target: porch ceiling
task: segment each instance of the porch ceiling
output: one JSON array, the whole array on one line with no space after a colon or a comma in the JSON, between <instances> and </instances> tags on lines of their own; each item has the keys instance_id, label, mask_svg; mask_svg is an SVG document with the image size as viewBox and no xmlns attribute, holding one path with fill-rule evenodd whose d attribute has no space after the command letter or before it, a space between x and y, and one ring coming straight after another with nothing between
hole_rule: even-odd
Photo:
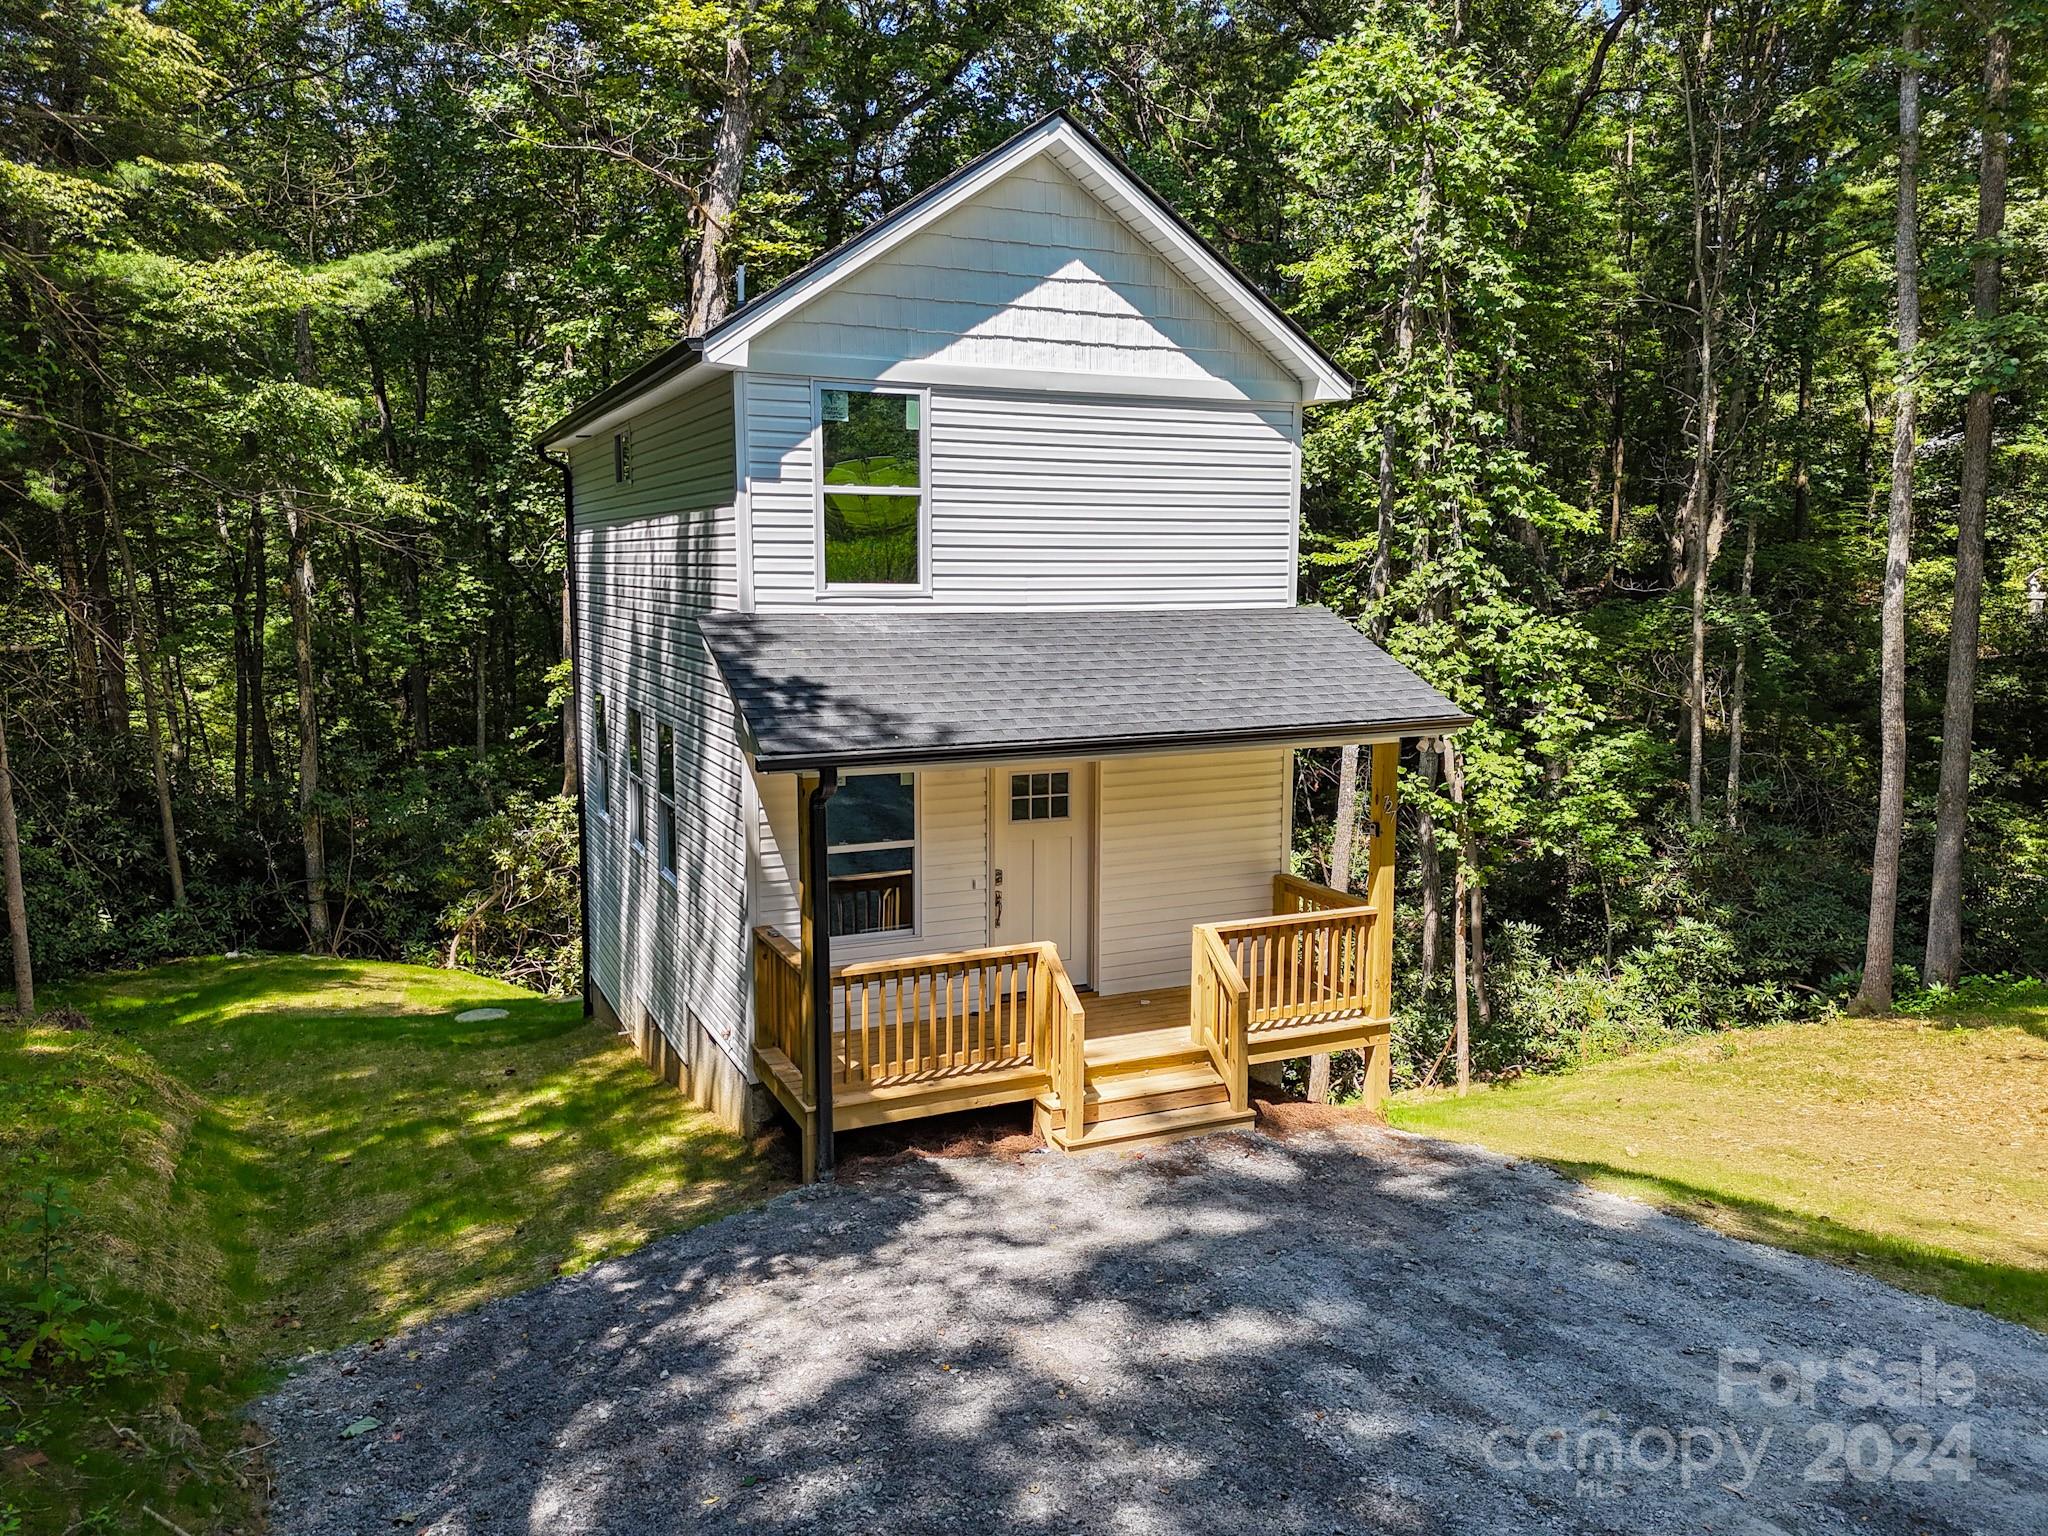
<instances>
[{"instance_id":1,"label":"porch ceiling","mask_svg":"<svg viewBox=\"0 0 2048 1536\"><path fill-rule=\"evenodd\" d=\"M1152 750L1356 740L1442 733L1472 723L1470 717L1331 611L1318 607L1264 609L935 613L873 612L718 613L698 618L700 632L738 707L744 744L764 771L1040 756L1094 756Z\"/></svg>"}]
</instances>

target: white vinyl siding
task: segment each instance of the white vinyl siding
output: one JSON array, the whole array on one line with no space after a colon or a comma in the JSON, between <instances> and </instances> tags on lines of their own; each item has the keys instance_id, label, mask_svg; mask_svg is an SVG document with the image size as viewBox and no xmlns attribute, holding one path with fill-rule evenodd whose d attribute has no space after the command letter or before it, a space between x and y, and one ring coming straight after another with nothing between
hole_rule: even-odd
<instances>
[{"instance_id":1,"label":"white vinyl siding","mask_svg":"<svg viewBox=\"0 0 2048 1536\"><path fill-rule=\"evenodd\" d=\"M988 943L986 769L928 769L919 772L917 853L919 922L916 931L841 937L831 941L834 963L979 947ZM793 938L799 933L798 888L798 780L794 774L756 775L760 805L754 885L756 918Z\"/></svg>"},{"instance_id":2,"label":"white vinyl siding","mask_svg":"<svg viewBox=\"0 0 2048 1536\"><path fill-rule=\"evenodd\" d=\"M1002 394L934 388L928 405L931 594L828 595L831 603L922 601L953 608L1283 606L1293 602L1298 485L1297 416L1294 408L1097 396ZM754 601L763 611L817 602L815 440L810 379L749 374L745 383Z\"/></svg>"},{"instance_id":3,"label":"white vinyl siding","mask_svg":"<svg viewBox=\"0 0 2048 1536\"><path fill-rule=\"evenodd\" d=\"M829 288L750 342L749 366L757 370L943 383L953 370L1094 376L1144 386L1198 390L1219 397L1280 402L1301 399L1299 382L1105 204L1049 158L1039 157L1020 166L894 250Z\"/></svg>"},{"instance_id":4,"label":"white vinyl siding","mask_svg":"<svg viewBox=\"0 0 2048 1536\"><path fill-rule=\"evenodd\" d=\"M699 612L737 606L733 391L716 383L651 409L630 424L632 479L616 483L610 432L572 448L584 752L595 751L589 700L603 690L611 736L614 815L589 819L590 957L594 980L628 1024L643 1010L686 1058L690 1014L744 1071L748 1065L745 824L741 812L744 773L731 703L691 622ZM643 776L652 801L659 725L673 728L678 849L672 884L662 878L655 841L657 806L648 806L647 847L635 850L620 790L625 786L624 735L629 708L643 716Z\"/></svg>"},{"instance_id":5,"label":"white vinyl siding","mask_svg":"<svg viewBox=\"0 0 2048 1536\"><path fill-rule=\"evenodd\" d=\"M569 453L576 467L575 514L579 526L687 509L728 508L734 501L734 415L731 387L718 379L709 379L695 389L652 408L622 426L574 446ZM629 479L615 481L613 439L619 432L629 436Z\"/></svg>"},{"instance_id":6,"label":"white vinyl siding","mask_svg":"<svg viewBox=\"0 0 2048 1536\"><path fill-rule=\"evenodd\" d=\"M1100 781L1100 952L1097 986L1104 995L1188 984L1193 925L1272 914L1272 878L1282 867L1289 794L1288 753L1280 748L1202 754L1142 756L1103 760Z\"/></svg>"}]
</instances>

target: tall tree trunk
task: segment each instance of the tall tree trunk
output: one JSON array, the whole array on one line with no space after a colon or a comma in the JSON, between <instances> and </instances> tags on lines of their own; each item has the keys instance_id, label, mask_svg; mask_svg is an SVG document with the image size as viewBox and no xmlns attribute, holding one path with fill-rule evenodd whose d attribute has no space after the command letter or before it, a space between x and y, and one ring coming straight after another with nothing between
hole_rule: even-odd
<instances>
[{"instance_id":1,"label":"tall tree trunk","mask_svg":"<svg viewBox=\"0 0 2048 1536\"><path fill-rule=\"evenodd\" d=\"M294 495L284 497L288 537L288 584L297 679L298 725L300 748L298 799L304 855L309 949L328 952L334 947L328 898L323 816L318 801L320 782L320 744L313 629L313 611L316 587L308 515Z\"/></svg>"},{"instance_id":2,"label":"tall tree trunk","mask_svg":"<svg viewBox=\"0 0 2048 1536\"><path fill-rule=\"evenodd\" d=\"M251 497L244 561L249 574L250 593L249 678L249 722L251 737L251 765L255 782L268 785L276 779L276 751L270 727L266 662L266 642L269 587L267 520L261 495Z\"/></svg>"},{"instance_id":3,"label":"tall tree trunk","mask_svg":"<svg viewBox=\"0 0 2048 1536\"><path fill-rule=\"evenodd\" d=\"M182 909L187 903L166 749L164 712L169 703L160 697L161 686L156 667L153 642L144 619L136 569L114 487L112 467L96 449L87 455L101 495L101 508L122 575L123 594L131 629L129 637L137 662L137 679L142 695L162 841L173 906Z\"/></svg>"},{"instance_id":4,"label":"tall tree trunk","mask_svg":"<svg viewBox=\"0 0 2048 1536\"><path fill-rule=\"evenodd\" d=\"M1795 542L1805 539L1810 518L1810 481L1808 427L1813 399L1814 357L1814 329L1817 324L1817 298L1810 310L1801 345L1793 434L1792 505L1792 537Z\"/></svg>"},{"instance_id":5,"label":"tall tree trunk","mask_svg":"<svg viewBox=\"0 0 2048 1536\"><path fill-rule=\"evenodd\" d=\"M720 117L714 143L714 159L701 210L702 227L691 287L688 334L700 337L721 322L728 310L727 265L730 224L737 205L746 165L753 152L752 69L745 38L736 31L727 41L726 67Z\"/></svg>"},{"instance_id":6,"label":"tall tree trunk","mask_svg":"<svg viewBox=\"0 0 2048 1536\"><path fill-rule=\"evenodd\" d=\"M1455 864L1453 912L1453 952L1454 1046L1457 1090L1462 1096L1470 1087L1470 1004L1468 982L1468 945L1469 935L1468 866L1464 851L1470 842L1465 830L1466 823L1463 774L1459 750L1447 737L1444 742L1444 759L1449 793L1459 821L1460 855Z\"/></svg>"},{"instance_id":7,"label":"tall tree trunk","mask_svg":"<svg viewBox=\"0 0 2048 1536\"><path fill-rule=\"evenodd\" d=\"M1415 345L1414 309L1426 266L1428 229L1433 213L1434 191L1434 150L1425 143L1416 200L1416 214L1407 247L1407 260L1394 318L1394 368L1380 434L1378 469L1378 515L1375 554L1368 574L1367 597L1369 632L1375 643L1384 643L1388 625L1384 601L1392 579L1392 552L1396 488L1395 457L1398 422L1394 406L1405 382Z\"/></svg>"},{"instance_id":8,"label":"tall tree trunk","mask_svg":"<svg viewBox=\"0 0 2048 1536\"><path fill-rule=\"evenodd\" d=\"M1962 960L1962 870L1967 831L1976 677L1984 570L1984 542L1995 401L1994 391L1979 387L1967 399L1958 509L1958 537L1950 649L1944 710L1939 792L1924 970L1925 980L1952 986L1960 975ZM1997 317L2002 269L1997 246L2004 228L2007 170L2005 107L2011 80L2011 38L2002 18L1988 40L1985 69L1986 121L1980 152L1980 190L1972 278L1973 310L1980 326L1989 326Z\"/></svg>"},{"instance_id":9,"label":"tall tree trunk","mask_svg":"<svg viewBox=\"0 0 2048 1536\"><path fill-rule=\"evenodd\" d=\"M236 555L235 542L228 520L225 500L216 504L215 524L230 596L232 661L234 672L234 718L233 799L238 811L246 805L248 782L249 727L249 630L247 589L249 573Z\"/></svg>"},{"instance_id":10,"label":"tall tree trunk","mask_svg":"<svg viewBox=\"0 0 2048 1536\"><path fill-rule=\"evenodd\" d=\"M123 741L132 735L132 709L127 680L127 628L114 595L108 569L107 545L111 542L103 518L88 518L87 529L89 540L85 562L88 605L99 649L97 671L101 684L102 718Z\"/></svg>"},{"instance_id":11,"label":"tall tree trunk","mask_svg":"<svg viewBox=\"0 0 2048 1536\"><path fill-rule=\"evenodd\" d=\"M73 524L60 501L55 517L60 586L76 691L84 727L93 731L105 725L105 712L99 663L100 645L95 632L95 617L86 590L85 563L79 551Z\"/></svg>"},{"instance_id":12,"label":"tall tree trunk","mask_svg":"<svg viewBox=\"0 0 2048 1536\"><path fill-rule=\"evenodd\" d=\"M1349 892L1353 845L1357 816L1357 784L1360 754L1357 745L1347 745L1341 749L1336 807L1328 869L1328 883L1336 890ZM1306 1095L1313 1102L1326 1102L1329 1094L1331 1059L1326 1053L1310 1057Z\"/></svg>"},{"instance_id":13,"label":"tall tree trunk","mask_svg":"<svg viewBox=\"0 0 2048 1536\"><path fill-rule=\"evenodd\" d=\"M1341 749L1335 815L1327 880L1334 889L1349 892L1356 821L1356 792L1360 754L1357 745L1347 745Z\"/></svg>"},{"instance_id":14,"label":"tall tree trunk","mask_svg":"<svg viewBox=\"0 0 2048 1536\"><path fill-rule=\"evenodd\" d=\"M1440 754L1435 744L1426 741L1418 745L1418 768L1423 790L1417 801L1417 863L1420 886L1420 913L1421 921L1418 995L1426 1002L1430 995L1440 964L1442 921L1442 873L1434 817L1429 805L1438 781Z\"/></svg>"},{"instance_id":15,"label":"tall tree trunk","mask_svg":"<svg viewBox=\"0 0 2048 1536\"><path fill-rule=\"evenodd\" d=\"M1477 878L1468 878L1468 906L1470 986L1478 1022L1483 1029L1492 1022L1491 1003L1485 980L1486 967L1484 929L1484 886ZM1477 847L1467 838L1464 848L1469 868L1477 874Z\"/></svg>"},{"instance_id":16,"label":"tall tree trunk","mask_svg":"<svg viewBox=\"0 0 2048 1536\"><path fill-rule=\"evenodd\" d=\"M487 759L488 752L488 667L487 663L488 630L478 637L473 649L474 715L474 755L479 764Z\"/></svg>"},{"instance_id":17,"label":"tall tree trunk","mask_svg":"<svg viewBox=\"0 0 2048 1536\"><path fill-rule=\"evenodd\" d=\"M19 839L5 726L4 710L0 710L0 878L4 878L5 896L17 1012L25 1016L35 1013L34 983Z\"/></svg>"},{"instance_id":18,"label":"tall tree trunk","mask_svg":"<svg viewBox=\"0 0 2048 1536\"><path fill-rule=\"evenodd\" d=\"M1895 247L1898 313L1898 355L1886 563L1883 581L1880 702L1880 789L1863 978L1852 1007L1863 1014L1885 1013L1891 1009L1899 866L1903 839L1906 760L1905 680L1906 664L1906 587L1910 555L1917 402L1916 356L1919 324L1917 233L1917 180L1919 121L1918 13L1909 7L1904 29L1899 105L1900 162Z\"/></svg>"},{"instance_id":19,"label":"tall tree trunk","mask_svg":"<svg viewBox=\"0 0 2048 1536\"><path fill-rule=\"evenodd\" d=\"M1741 826L1741 786L1746 684L1747 640L1758 537L1758 517L1753 509L1746 520L1745 543L1740 588L1743 628L1738 632L1729 701L1729 747L1726 782L1725 811L1726 822L1731 831Z\"/></svg>"},{"instance_id":20,"label":"tall tree trunk","mask_svg":"<svg viewBox=\"0 0 2048 1536\"><path fill-rule=\"evenodd\" d=\"M1691 597L1690 656L1687 696L1688 738L1688 816L1694 827L1702 820L1705 746L1707 605L1708 579L1718 542L1709 531L1712 483L1719 412L1718 336L1726 241L1720 114L1704 98L1714 39L1712 8L1707 9L1696 61L1681 47L1680 62L1685 65L1684 92L1693 210L1691 241L1692 281L1698 305L1697 359L1698 379L1692 472L1677 531L1688 559Z\"/></svg>"}]
</instances>

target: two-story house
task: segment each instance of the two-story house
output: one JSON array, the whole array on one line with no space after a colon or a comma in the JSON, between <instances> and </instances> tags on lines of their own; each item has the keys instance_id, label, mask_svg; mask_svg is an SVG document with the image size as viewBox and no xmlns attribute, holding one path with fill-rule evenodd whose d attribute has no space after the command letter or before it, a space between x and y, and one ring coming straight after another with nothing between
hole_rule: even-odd
<instances>
[{"instance_id":1,"label":"two-story house","mask_svg":"<svg viewBox=\"0 0 2048 1536\"><path fill-rule=\"evenodd\" d=\"M830 1166L831 1130L987 1104L1031 1101L1048 1140L1066 1150L1149 1141L1246 1123L1250 1065L1340 1048L1366 1049L1373 1094L1385 1092L1391 949L1395 764L1401 739L1456 730L1468 717L1333 614L1295 605L1303 407L1351 394L1345 374L1092 136L1057 114L1035 124L731 315L707 334L681 341L547 430L542 445L568 463L590 1005L633 1035L650 1061L734 1124L752 1123L767 1091L803 1129L810 1165ZM1355 897L1289 875L1294 750L1338 743L1370 745L1370 880Z\"/></svg>"}]
</instances>

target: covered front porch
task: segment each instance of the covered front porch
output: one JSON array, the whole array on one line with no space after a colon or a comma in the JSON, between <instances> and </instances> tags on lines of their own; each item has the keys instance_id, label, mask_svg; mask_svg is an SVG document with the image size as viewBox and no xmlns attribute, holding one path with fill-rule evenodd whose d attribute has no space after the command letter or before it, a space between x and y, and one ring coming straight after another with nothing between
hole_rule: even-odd
<instances>
[{"instance_id":1,"label":"covered front porch","mask_svg":"<svg viewBox=\"0 0 2048 1536\"><path fill-rule=\"evenodd\" d=\"M698 622L737 708L757 815L749 843L753 1069L804 1132L807 1171L830 1169L836 1132L998 1104L1029 1104L1044 1139L1064 1152L1159 1141L1249 1124L1254 1065L1339 1050L1365 1051L1369 1099L1383 1097L1388 1079L1397 764L1402 738L1457 728L1465 717L1333 615L1309 608L1242 612L719 615ZM1359 819L1369 857L1359 892L1324 887L1291 872L1294 751L1347 742L1371 749Z\"/></svg>"},{"instance_id":2,"label":"covered front porch","mask_svg":"<svg viewBox=\"0 0 2048 1536\"><path fill-rule=\"evenodd\" d=\"M767 925L755 932L756 1066L762 1080L805 1133L807 1167L815 1161L823 1101L835 1131L1007 1103L1032 1103L1036 1127L1051 1145L1067 1152L1169 1140L1250 1123L1250 1067L1259 1063L1353 1048L1366 1052L1369 1101L1386 1093L1391 908L1284 873L1274 874L1272 916L1193 926L1190 936L1190 984L1106 996L1074 988L1056 943L1041 941L851 964L833 969L828 1091L818 1092L818 1051L799 944ZM1376 860L1373 884L1391 898L1391 848L1383 881Z\"/></svg>"}]
</instances>

